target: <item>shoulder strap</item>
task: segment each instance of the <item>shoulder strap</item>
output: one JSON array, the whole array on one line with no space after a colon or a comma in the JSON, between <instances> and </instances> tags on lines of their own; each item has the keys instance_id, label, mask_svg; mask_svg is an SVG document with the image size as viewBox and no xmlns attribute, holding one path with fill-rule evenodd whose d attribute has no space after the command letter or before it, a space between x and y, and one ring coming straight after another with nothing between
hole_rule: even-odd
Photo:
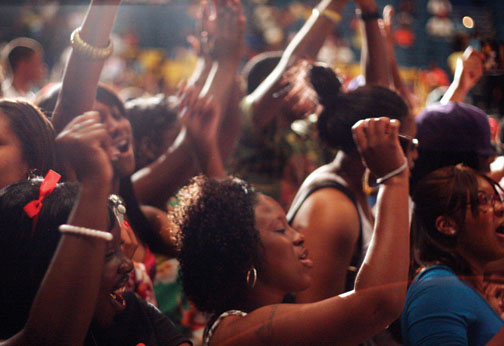
<instances>
[{"instance_id":1,"label":"shoulder strap","mask_svg":"<svg viewBox=\"0 0 504 346\"><path fill-rule=\"evenodd\" d=\"M356 248L352 257L347 273L345 289L350 292L353 288L360 261L363 243L362 234L362 226L361 215L357 201L352 191L346 186L340 183L333 178L327 177L328 178L319 179L313 182L302 191L300 190L301 195L297 195L287 214L287 221L291 224L300 208L306 199L314 192L323 188L333 188L338 190L345 194L353 203L357 211L359 222L359 235Z\"/></svg>"},{"instance_id":2,"label":"shoulder strap","mask_svg":"<svg viewBox=\"0 0 504 346\"><path fill-rule=\"evenodd\" d=\"M220 323L223 319L229 316L238 316L243 317L247 315L248 314L239 310L230 310L223 313L212 323L212 320L210 320L208 325L204 332L204 338L202 346L208 346L213 335ZM208 327L211 322L211 326L209 329Z\"/></svg>"},{"instance_id":3,"label":"shoulder strap","mask_svg":"<svg viewBox=\"0 0 504 346\"><path fill-rule=\"evenodd\" d=\"M296 197L287 214L287 221L291 224L300 208L306 199L314 192L323 188L333 188L338 190L344 193L352 202L355 206L359 215L360 216L359 208L356 200L353 193L349 188L333 179L329 178L323 178L325 179L320 179L314 182L305 188L301 195L297 196ZM359 223L361 218L359 216ZM362 225L359 227L362 228ZM300 188L303 189L303 187Z\"/></svg>"}]
</instances>

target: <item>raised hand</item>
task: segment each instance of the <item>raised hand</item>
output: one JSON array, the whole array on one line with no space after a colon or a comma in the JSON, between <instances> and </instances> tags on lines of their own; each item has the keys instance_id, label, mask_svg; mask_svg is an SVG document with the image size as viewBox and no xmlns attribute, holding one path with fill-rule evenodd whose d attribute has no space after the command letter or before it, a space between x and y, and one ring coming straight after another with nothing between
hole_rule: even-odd
<instances>
[{"instance_id":1,"label":"raised hand","mask_svg":"<svg viewBox=\"0 0 504 346\"><path fill-rule=\"evenodd\" d=\"M217 60L232 57L241 58L244 47L245 19L240 0L211 0L202 2L200 11L201 23L199 38L193 37L188 38L190 42L199 54L209 58Z\"/></svg>"},{"instance_id":2,"label":"raised hand","mask_svg":"<svg viewBox=\"0 0 504 346\"><path fill-rule=\"evenodd\" d=\"M87 112L73 119L60 133L56 139L56 145L58 156L66 168L74 172L77 178L81 182L100 182L104 181L111 182L113 175L113 169L111 163L111 159L113 159L113 150L110 137L106 130L105 125L101 123L99 113L94 112Z\"/></svg>"},{"instance_id":3,"label":"raised hand","mask_svg":"<svg viewBox=\"0 0 504 346\"><path fill-rule=\"evenodd\" d=\"M358 121L353 127L353 137L364 163L377 178L383 177L401 167L407 161L399 144L398 133L400 124L398 120L382 117L380 118L372 118Z\"/></svg>"},{"instance_id":4,"label":"raised hand","mask_svg":"<svg viewBox=\"0 0 504 346\"><path fill-rule=\"evenodd\" d=\"M188 135L195 150L199 162L205 174L212 176L225 176L223 165L218 146L217 136L220 118L221 118L221 109L213 100L213 96L205 96L203 97L199 95L196 88L190 87L185 90L179 106L179 114L181 123L185 126Z\"/></svg>"},{"instance_id":5,"label":"raised hand","mask_svg":"<svg viewBox=\"0 0 504 346\"><path fill-rule=\"evenodd\" d=\"M181 123L185 126L191 139L196 146L203 147L213 145L216 140L217 133L221 112L218 106L213 101L213 96L208 96L202 97L198 95L196 88L189 87L182 98L179 107L179 114Z\"/></svg>"},{"instance_id":6,"label":"raised hand","mask_svg":"<svg viewBox=\"0 0 504 346\"><path fill-rule=\"evenodd\" d=\"M458 81L461 88L468 91L475 85L483 73L484 54L476 50L472 46L468 46L464 52L461 58L458 59L456 68L455 73L454 80Z\"/></svg>"},{"instance_id":7,"label":"raised hand","mask_svg":"<svg viewBox=\"0 0 504 346\"><path fill-rule=\"evenodd\" d=\"M273 97L281 99L283 103L282 108L289 109L289 112L292 116L291 121L302 118L313 113L318 105L317 94L310 83L309 80L310 69L312 64L307 60L301 60L286 71L280 80L277 87L278 91L273 92Z\"/></svg>"},{"instance_id":8,"label":"raised hand","mask_svg":"<svg viewBox=\"0 0 504 346\"><path fill-rule=\"evenodd\" d=\"M484 55L470 46L464 51L462 56L457 61L457 65L455 71L454 78L450 86L440 101L443 105L449 102L463 102L467 94L477 82L483 73L483 69Z\"/></svg>"}]
</instances>

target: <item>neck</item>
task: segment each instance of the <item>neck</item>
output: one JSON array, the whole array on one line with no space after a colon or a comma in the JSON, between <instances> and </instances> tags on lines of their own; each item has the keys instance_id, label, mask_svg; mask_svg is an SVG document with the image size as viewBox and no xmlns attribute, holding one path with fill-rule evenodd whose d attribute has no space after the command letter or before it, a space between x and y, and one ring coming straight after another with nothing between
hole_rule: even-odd
<instances>
[{"instance_id":1,"label":"neck","mask_svg":"<svg viewBox=\"0 0 504 346\"><path fill-rule=\"evenodd\" d=\"M348 184L351 190L358 194L363 193L362 182L362 178L365 172L365 168L358 153L356 152L348 154L343 152L344 151L339 151L336 156L334 160L330 164L333 172L343 177Z\"/></svg>"},{"instance_id":2,"label":"neck","mask_svg":"<svg viewBox=\"0 0 504 346\"><path fill-rule=\"evenodd\" d=\"M258 282L255 288L251 290L242 308L244 311L249 312L253 311L261 307L274 304L278 304L282 302L287 293L280 291L270 286L266 287L259 282Z\"/></svg>"},{"instance_id":3,"label":"neck","mask_svg":"<svg viewBox=\"0 0 504 346\"><path fill-rule=\"evenodd\" d=\"M31 83L29 79L24 77L24 76L18 74L13 76L12 85L18 92L24 93L27 93L30 89Z\"/></svg>"},{"instance_id":4,"label":"neck","mask_svg":"<svg viewBox=\"0 0 504 346\"><path fill-rule=\"evenodd\" d=\"M115 174L112 183L112 193L115 194L119 194L120 184L120 177L119 177L116 175Z\"/></svg>"},{"instance_id":5,"label":"neck","mask_svg":"<svg viewBox=\"0 0 504 346\"><path fill-rule=\"evenodd\" d=\"M480 260L471 259L467 257L465 257L465 258L469 265L472 273L475 276L481 278L481 280L482 280L484 272L484 269L486 265L486 262L478 261Z\"/></svg>"}]
</instances>

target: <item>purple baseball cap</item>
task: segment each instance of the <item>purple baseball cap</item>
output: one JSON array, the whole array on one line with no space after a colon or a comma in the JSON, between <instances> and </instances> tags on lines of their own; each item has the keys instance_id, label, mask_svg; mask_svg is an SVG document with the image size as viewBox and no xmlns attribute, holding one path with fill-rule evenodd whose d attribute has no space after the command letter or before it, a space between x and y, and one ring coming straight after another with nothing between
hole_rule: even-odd
<instances>
[{"instance_id":1,"label":"purple baseball cap","mask_svg":"<svg viewBox=\"0 0 504 346\"><path fill-rule=\"evenodd\" d=\"M438 103L433 104L425 108L415 119L417 126L417 137L419 141L419 150L424 150L448 152L475 152L480 155L487 156L492 156L496 155L495 151L491 144L490 129L488 117L481 109L464 103L456 102L450 102L445 105Z\"/></svg>"}]
</instances>

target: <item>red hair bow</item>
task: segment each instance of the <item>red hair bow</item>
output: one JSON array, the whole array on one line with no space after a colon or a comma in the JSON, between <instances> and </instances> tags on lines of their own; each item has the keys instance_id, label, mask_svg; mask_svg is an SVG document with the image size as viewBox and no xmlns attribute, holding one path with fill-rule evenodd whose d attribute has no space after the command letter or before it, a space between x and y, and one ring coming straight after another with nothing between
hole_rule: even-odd
<instances>
[{"instance_id":1,"label":"red hair bow","mask_svg":"<svg viewBox=\"0 0 504 346\"><path fill-rule=\"evenodd\" d=\"M34 230L38 220L39 214L43 204L42 202L44 198L48 196L53 191L62 176L50 169L42 182L40 187L39 198L36 200L34 200L25 205L23 209L28 216L33 219L33 228Z\"/></svg>"}]
</instances>

